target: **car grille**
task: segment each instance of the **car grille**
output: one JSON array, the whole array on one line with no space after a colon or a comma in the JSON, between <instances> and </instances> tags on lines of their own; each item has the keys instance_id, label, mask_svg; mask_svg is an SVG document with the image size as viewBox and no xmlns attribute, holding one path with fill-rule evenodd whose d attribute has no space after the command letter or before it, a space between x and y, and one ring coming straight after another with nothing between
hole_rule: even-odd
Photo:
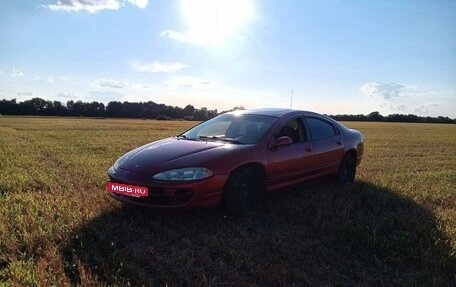
<instances>
[{"instance_id":1,"label":"car grille","mask_svg":"<svg viewBox=\"0 0 456 287\"><path fill-rule=\"evenodd\" d=\"M193 191L188 189L175 189L171 192L170 192L163 188L154 188L149 186L145 186L148 188L148 197L139 197L139 198L113 193L114 196L119 199L125 199L132 202L161 206L167 206L180 205L184 204L192 199L193 195ZM115 183L126 184L132 184L114 179L110 176L110 181Z\"/></svg>"}]
</instances>

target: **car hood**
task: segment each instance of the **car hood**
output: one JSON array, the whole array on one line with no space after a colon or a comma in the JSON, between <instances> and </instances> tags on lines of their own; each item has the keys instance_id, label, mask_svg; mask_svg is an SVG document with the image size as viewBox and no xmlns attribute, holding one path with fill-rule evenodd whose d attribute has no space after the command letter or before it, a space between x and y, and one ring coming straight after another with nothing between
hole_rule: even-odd
<instances>
[{"instance_id":1,"label":"car hood","mask_svg":"<svg viewBox=\"0 0 456 287\"><path fill-rule=\"evenodd\" d=\"M122 161L119 167L124 170L146 173L156 172L160 166L162 166L173 161L210 150L218 148L225 144L215 142L197 141L173 138L169 138L147 144L133 151L129 158Z\"/></svg>"}]
</instances>

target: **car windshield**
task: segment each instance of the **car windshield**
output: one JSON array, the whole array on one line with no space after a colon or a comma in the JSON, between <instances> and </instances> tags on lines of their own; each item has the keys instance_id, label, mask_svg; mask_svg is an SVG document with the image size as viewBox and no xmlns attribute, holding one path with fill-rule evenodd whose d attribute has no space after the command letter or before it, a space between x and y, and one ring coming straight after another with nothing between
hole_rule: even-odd
<instances>
[{"instance_id":1,"label":"car windshield","mask_svg":"<svg viewBox=\"0 0 456 287\"><path fill-rule=\"evenodd\" d=\"M207 121L193 128L181 135L181 137L192 140L201 140L208 141L210 140L223 141L240 144L253 144L257 143L261 140L277 119L275 117L260 115L252 115L246 114L242 115L232 114L224 114Z\"/></svg>"}]
</instances>

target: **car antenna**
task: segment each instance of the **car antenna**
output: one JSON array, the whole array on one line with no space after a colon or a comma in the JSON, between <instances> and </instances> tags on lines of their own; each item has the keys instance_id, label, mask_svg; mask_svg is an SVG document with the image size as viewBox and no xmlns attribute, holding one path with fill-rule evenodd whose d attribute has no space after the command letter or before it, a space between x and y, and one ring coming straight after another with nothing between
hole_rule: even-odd
<instances>
[{"instance_id":1,"label":"car antenna","mask_svg":"<svg viewBox=\"0 0 456 287\"><path fill-rule=\"evenodd\" d=\"M291 109L292 109L293 101L293 90L292 88L291 95L290 108Z\"/></svg>"}]
</instances>

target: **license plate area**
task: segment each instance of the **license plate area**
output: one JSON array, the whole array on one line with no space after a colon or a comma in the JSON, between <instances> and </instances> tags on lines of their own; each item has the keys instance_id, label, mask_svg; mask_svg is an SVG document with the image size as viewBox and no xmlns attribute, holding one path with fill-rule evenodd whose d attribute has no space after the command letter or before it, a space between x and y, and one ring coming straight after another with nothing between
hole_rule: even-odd
<instances>
[{"instance_id":1,"label":"license plate area","mask_svg":"<svg viewBox=\"0 0 456 287\"><path fill-rule=\"evenodd\" d=\"M148 195L148 189L147 187L124 184L110 182L107 183L106 191L118 194L135 197L137 198L142 197L147 197Z\"/></svg>"}]
</instances>

